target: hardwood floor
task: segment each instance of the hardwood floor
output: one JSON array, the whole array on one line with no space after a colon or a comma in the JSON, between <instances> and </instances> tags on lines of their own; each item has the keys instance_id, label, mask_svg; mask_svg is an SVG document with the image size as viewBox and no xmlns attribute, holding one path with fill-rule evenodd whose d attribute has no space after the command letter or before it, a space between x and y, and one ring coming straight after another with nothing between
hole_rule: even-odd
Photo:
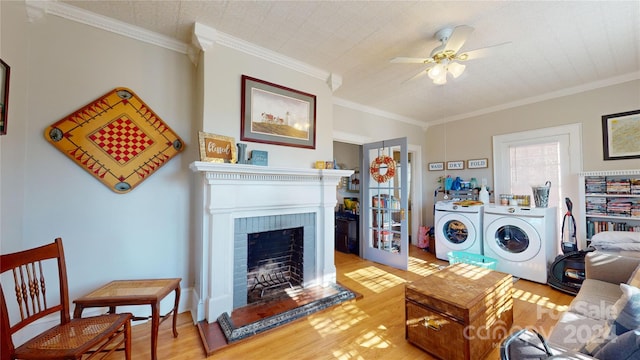
<instances>
[{"instance_id":1,"label":"hardwood floor","mask_svg":"<svg viewBox=\"0 0 640 360\"><path fill-rule=\"evenodd\" d=\"M339 283L362 295L361 299L345 303L231 345L207 357L200 339L197 328L188 312L178 315L178 327L179 337L173 339L169 320L161 326L159 335L158 360L187 359L209 359L213 360L232 359L432 359L429 355L405 341L404 320L404 284L437 270L439 266L448 263L435 259L434 255L412 247L410 254L410 271L402 271L361 259L354 255L336 252L337 279ZM520 279L514 285L514 329L532 327L544 334L548 333L573 297L555 290L548 286ZM133 326L133 359L150 359L150 323ZM495 348L486 359L499 359L499 349ZM123 357L120 353L114 359Z\"/></svg>"}]
</instances>

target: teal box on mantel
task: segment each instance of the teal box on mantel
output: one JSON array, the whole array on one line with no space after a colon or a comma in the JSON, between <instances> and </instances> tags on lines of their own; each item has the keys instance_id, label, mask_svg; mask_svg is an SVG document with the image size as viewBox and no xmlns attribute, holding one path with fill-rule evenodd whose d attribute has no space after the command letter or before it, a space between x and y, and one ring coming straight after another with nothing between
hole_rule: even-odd
<instances>
[{"instance_id":1,"label":"teal box on mantel","mask_svg":"<svg viewBox=\"0 0 640 360\"><path fill-rule=\"evenodd\" d=\"M250 163L254 165L267 166L268 164L268 151L252 150Z\"/></svg>"}]
</instances>

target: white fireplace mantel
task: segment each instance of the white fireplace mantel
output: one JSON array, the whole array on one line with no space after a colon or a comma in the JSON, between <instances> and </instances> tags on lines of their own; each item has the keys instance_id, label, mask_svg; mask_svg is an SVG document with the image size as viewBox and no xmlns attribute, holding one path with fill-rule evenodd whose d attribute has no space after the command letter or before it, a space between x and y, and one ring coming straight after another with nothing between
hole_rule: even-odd
<instances>
[{"instance_id":1,"label":"white fireplace mantel","mask_svg":"<svg viewBox=\"0 0 640 360\"><path fill-rule=\"evenodd\" d=\"M335 283L334 245L334 209L337 201L336 188L341 178L352 175L353 170L290 168L203 162L198 161L190 164L192 170L201 174L198 196L195 200L195 219L201 220L196 250L196 296L192 305L192 313L195 321L206 320L213 323L223 312L231 313L233 309L234 235L234 220L240 218L303 213L316 213L315 273L317 277L311 284L324 285Z\"/></svg>"}]
</instances>

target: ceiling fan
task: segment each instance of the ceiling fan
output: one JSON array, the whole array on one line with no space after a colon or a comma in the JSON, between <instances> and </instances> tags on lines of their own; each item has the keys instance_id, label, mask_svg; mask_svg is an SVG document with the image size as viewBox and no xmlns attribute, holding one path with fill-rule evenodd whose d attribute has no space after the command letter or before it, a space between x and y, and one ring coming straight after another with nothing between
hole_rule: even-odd
<instances>
[{"instance_id":1,"label":"ceiling fan","mask_svg":"<svg viewBox=\"0 0 640 360\"><path fill-rule=\"evenodd\" d=\"M509 42L465 52L459 52L474 28L466 25L460 25L460 26L444 28L435 33L435 37L442 43L431 51L430 57L426 58L398 57L391 59L390 63L420 63L430 65L425 69L422 70L417 74L404 82L409 81L427 74L432 79L435 84L445 84L447 81L447 72L455 78L459 77L464 71L466 66L460 63L469 60L486 56L489 52L497 47L510 44Z\"/></svg>"}]
</instances>

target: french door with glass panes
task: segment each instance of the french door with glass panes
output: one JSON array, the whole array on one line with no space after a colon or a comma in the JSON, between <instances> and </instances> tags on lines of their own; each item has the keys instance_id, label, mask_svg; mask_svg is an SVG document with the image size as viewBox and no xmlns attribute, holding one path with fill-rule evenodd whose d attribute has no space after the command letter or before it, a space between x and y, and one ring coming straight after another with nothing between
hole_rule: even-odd
<instances>
[{"instance_id":1,"label":"french door with glass panes","mask_svg":"<svg viewBox=\"0 0 640 360\"><path fill-rule=\"evenodd\" d=\"M363 251L365 259L405 270L408 268L408 223L407 219L408 191L408 161L407 138L399 138L363 145L362 184L361 215L363 219Z\"/></svg>"}]
</instances>

